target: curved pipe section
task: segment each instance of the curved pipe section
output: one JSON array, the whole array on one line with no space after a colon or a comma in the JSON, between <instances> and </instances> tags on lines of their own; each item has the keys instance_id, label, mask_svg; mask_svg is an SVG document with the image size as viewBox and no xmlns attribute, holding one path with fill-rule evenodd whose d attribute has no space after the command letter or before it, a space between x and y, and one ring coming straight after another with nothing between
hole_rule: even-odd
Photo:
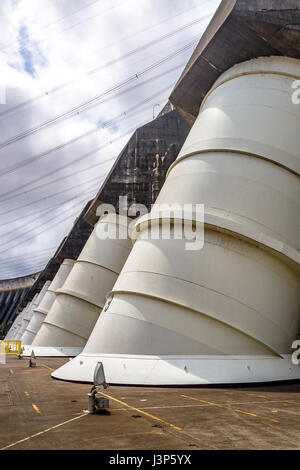
<instances>
[{"instance_id":1,"label":"curved pipe section","mask_svg":"<svg viewBox=\"0 0 300 470\"><path fill-rule=\"evenodd\" d=\"M151 215L137 222L134 247L112 291L107 304L80 356L53 373L54 378L91 381L96 361L102 361L106 370L107 380L112 383L166 385L273 381L300 378L300 370L290 362L291 344L298 334L300 325L300 279L299 275L300 193L299 183L300 107L292 104L292 82L300 75L300 60L272 57L264 57L236 65L222 75L206 98L196 121L177 159L172 165ZM159 209L163 205L204 204L204 244L202 249L187 249L187 239L175 237L175 230L188 220L172 217ZM170 239L153 238L151 228L171 224ZM196 232L201 228L191 216Z\"/></svg>"},{"instance_id":2,"label":"curved pipe section","mask_svg":"<svg viewBox=\"0 0 300 470\"><path fill-rule=\"evenodd\" d=\"M82 350L101 312L106 300L106 293L111 290L128 256L132 245L127 235L129 219L125 217L109 214L100 218L69 274L62 286L56 290L56 298L32 344L36 354L40 354L43 347L46 355L56 355L55 350L58 349L60 356L62 348L77 354ZM119 234L119 239L106 237L108 233L112 234L116 230Z\"/></svg>"},{"instance_id":3,"label":"curved pipe section","mask_svg":"<svg viewBox=\"0 0 300 470\"><path fill-rule=\"evenodd\" d=\"M30 303L28 303L24 310L19 314L16 320L17 320L16 327L14 335L14 337L10 339L20 340L32 316L33 310L34 306L35 308L37 298L39 294L35 294L35 295Z\"/></svg>"},{"instance_id":4,"label":"curved pipe section","mask_svg":"<svg viewBox=\"0 0 300 470\"><path fill-rule=\"evenodd\" d=\"M29 334L21 340L24 344L24 355L31 354L31 348L28 350L27 346L32 344L36 336L54 301L56 297L55 291L62 286L64 282L71 270L73 266L75 261L71 259L65 259L62 263L55 276L52 281L46 281L45 286L47 285L46 291L40 300L38 306L34 309L32 317L29 324L27 328Z\"/></svg>"},{"instance_id":5,"label":"curved pipe section","mask_svg":"<svg viewBox=\"0 0 300 470\"><path fill-rule=\"evenodd\" d=\"M39 297L37 300L36 305L37 303L37 308L34 308L33 311L32 316L25 330L21 339L23 345L30 345L32 342L36 334L39 329L44 318L44 316L39 314L39 312L37 311L38 307L46 294L47 290L51 283L51 281L46 281L46 282L40 292Z\"/></svg>"}]
</instances>

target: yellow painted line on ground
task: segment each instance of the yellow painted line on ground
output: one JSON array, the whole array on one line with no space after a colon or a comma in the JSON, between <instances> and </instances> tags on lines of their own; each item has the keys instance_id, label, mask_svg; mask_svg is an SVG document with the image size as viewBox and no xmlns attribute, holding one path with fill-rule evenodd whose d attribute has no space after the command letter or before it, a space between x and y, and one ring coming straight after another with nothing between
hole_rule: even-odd
<instances>
[{"instance_id":1,"label":"yellow painted line on ground","mask_svg":"<svg viewBox=\"0 0 300 470\"><path fill-rule=\"evenodd\" d=\"M177 430L181 431L183 429L162 419L158 417L146 412L142 410L132 406L127 403L120 400L102 392L101 391L101 395L102 395L125 406L126 407L134 410L149 417L151 417L150 418L163 423Z\"/></svg>"},{"instance_id":2,"label":"yellow painted line on ground","mask_svg":"<svg viewBox=\"0 0 300 470\"><path fill-rule=\"evenodd\" d=\"M237 409L235 409L226 405L218 404L216 403L203 400L194 397L183 395L181 395L182 397L194 400L211 405L226 409L234 411L240 413L248 415L262 419L277 423L279 423L279 420L277 420L270 418L262 416L252 413Z\"/></svg>"},{"instance_id":3,"label":"yellow painted line on ground","mask_svg":"<svg viewBox=\"0 0 300 470\"><path fill-rule=\"evenodd\" d=\"M263 395L260 395L252 393L248 393L248 395L252 395L253 396L262 398L267 399L270 401L274 402L285 403L299 405L300 403L298 402L293 401L289 400L282 400L267 396Z\"/></svg>"},{"instance_id":4,"label":"yellow painted line on ground","mask_svg":"<svg viewBox=\"0 0 300 470\"><path fill-rule=\"evenodd\" d=\"M278 423L280 421L278 420L273 419L266 417L265 417L252 413L237 409L234 409L234 411L244 414L248 415L262 419L268 420L274 422Z\"/></svg>"},{"instance_id":5,"label":"yellow painted line on ground","mask_svg":"<svg viewBox=\"0 0 300 470\"><path fill-rule=\"evenodd\" d=\"M33 409L39 414L41 414L41 413L37 405L33 404L32 405Z\"/></svg>"},{"instance_id":6,"label":"yellow painted line on ground","mask_svg":"<svg viewBox=\"0 0 300 470\"><path fill-rule=\"evenodd\" d=\"M73 421L83 417L84 416L88 416L88 414L81 414L81 415L71 419L59 424L46 429L45 430L29 436L25 438L8 445L0 449L1 450L5 450L19 444L38 436L57 428L64 425L69 423Z\"/></svg>"},{"instance_id":7,"label":"yellow painted line on ground","mask_svg":"<svg viewBox=\"0 0 300 470\"><path fill-rule=\"evenodd\" d=\"M14 373L13 369L10 369L10 373L13 374L14 374Z\"/></svg>"},{"instance_id":8,"label":"yellow painted line on ground","mask_svg":"<svg viewBox=\"0 0 300 470\"><path fill-rule=\"evenodd\" d=\"M42 366L50 370L54 371L55 369L52 368L44 364L41 364Z\"/></svg>"},{"instance_id":9,"label":"yellow painted line on ground","mask_svg":"<svg viewBox=\"0 0 300 470\"><path fill-rule=\"evenodd\" d=\"M254 396L262 398L266 398L269 399L270 397L263 395L255 393L246 393L251 396L251 395Z\"/></svg>"},{"instance_id":10,"label":"yellow painted line on ground","mask_svg":"<svg viewBox=\"0 0 300 470\"><path fill-rule=\"evenodd\" d=\"M30 395L27 391L24 391L24 393L29 399Z\"/></svg>"}]
</instances>

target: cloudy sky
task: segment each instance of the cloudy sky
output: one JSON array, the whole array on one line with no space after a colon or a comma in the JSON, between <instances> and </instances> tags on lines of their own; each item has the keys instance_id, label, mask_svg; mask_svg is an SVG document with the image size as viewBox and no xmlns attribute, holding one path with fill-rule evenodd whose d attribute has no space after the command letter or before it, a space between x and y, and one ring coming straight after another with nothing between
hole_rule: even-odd
<instances>
[{"instance_id":1,"label":"cloudy sky","mask_svg":"<svg viewBox=\"0 0 300 470\"><path fill-rule=\"evenodd\" d=\"M84 205L96 192L115 159L135 128L151 120L165 104L173 86L220 2L219 0L0 0L1 37L0 41L0 280L33 273L41 270L71 227L74 220Z\"/></svg>"}]
</instances>

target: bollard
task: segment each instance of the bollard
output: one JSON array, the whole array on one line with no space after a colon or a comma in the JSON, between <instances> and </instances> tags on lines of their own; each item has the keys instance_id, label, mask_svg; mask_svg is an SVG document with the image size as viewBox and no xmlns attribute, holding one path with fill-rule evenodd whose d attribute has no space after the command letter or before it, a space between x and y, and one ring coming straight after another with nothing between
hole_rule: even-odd
<instances>
[{"instance_id":1,"label":"bollard","mask_svg":"<svg viewBox=\"0 0 300 470\"><path fill-rule=\"evenodd\" d=\"M88 413L94 414L99 412L104 409L109 408L109 399L105 397L97 397L96 394L109 387L106 382L103 365L101 362L97 362L97 364L94 373L94 383L88 395Z\"/></svg>"},{"instance_id":2,"label":"bollard","mask_svg":"<svg viewBox=\"0 0 300 470\"><path fill-rule=\"evenodd\" d=\"M29 367L36 367L36 362L34 361L36 358L36 357L33 350L32 349L31 355L29 361Z\"/></svg>"}]
</instances>

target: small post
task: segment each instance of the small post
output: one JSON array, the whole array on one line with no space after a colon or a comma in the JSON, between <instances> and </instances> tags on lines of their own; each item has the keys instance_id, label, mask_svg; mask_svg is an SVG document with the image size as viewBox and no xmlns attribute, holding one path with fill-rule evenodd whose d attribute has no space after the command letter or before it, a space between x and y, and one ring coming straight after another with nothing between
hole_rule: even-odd
<instances>
[{"instance_id":1,"label":"small post","mask_svg":"<svg viewBox=\"0 0 300 470\"><path fill-rule=\"evenodd\" d=\"M88 395L88 412L92 414L98 413L104 409L109 408L109 399L105 397L96 397L97 393L98 393L107 388L108 388L105 377L103 365L101 362L97 362L97 364L94 373L94 383Z\"/></svg>"},{"instance_id":2,"label":"small post","mask_svg":"<svg viewBox=\"0 0 300 470\"><path fill-rule=\"evenodd\" d=\"M23 359L22 355L24 351L24 349L25 348L21 347L18 357L19 361L21 359Z\"/></svg>"},{"instance_id":3,"label":"small post","mask_svg":"<svg viewBox=\"0 0 300 470\"><path fill-rule=\"evenodd\" d=\"M34 352L34 350L32 350L31 355L29 361L29 367L36 367L36 362L34 361L36 358Z\"/></svg>"}]
</instances>

